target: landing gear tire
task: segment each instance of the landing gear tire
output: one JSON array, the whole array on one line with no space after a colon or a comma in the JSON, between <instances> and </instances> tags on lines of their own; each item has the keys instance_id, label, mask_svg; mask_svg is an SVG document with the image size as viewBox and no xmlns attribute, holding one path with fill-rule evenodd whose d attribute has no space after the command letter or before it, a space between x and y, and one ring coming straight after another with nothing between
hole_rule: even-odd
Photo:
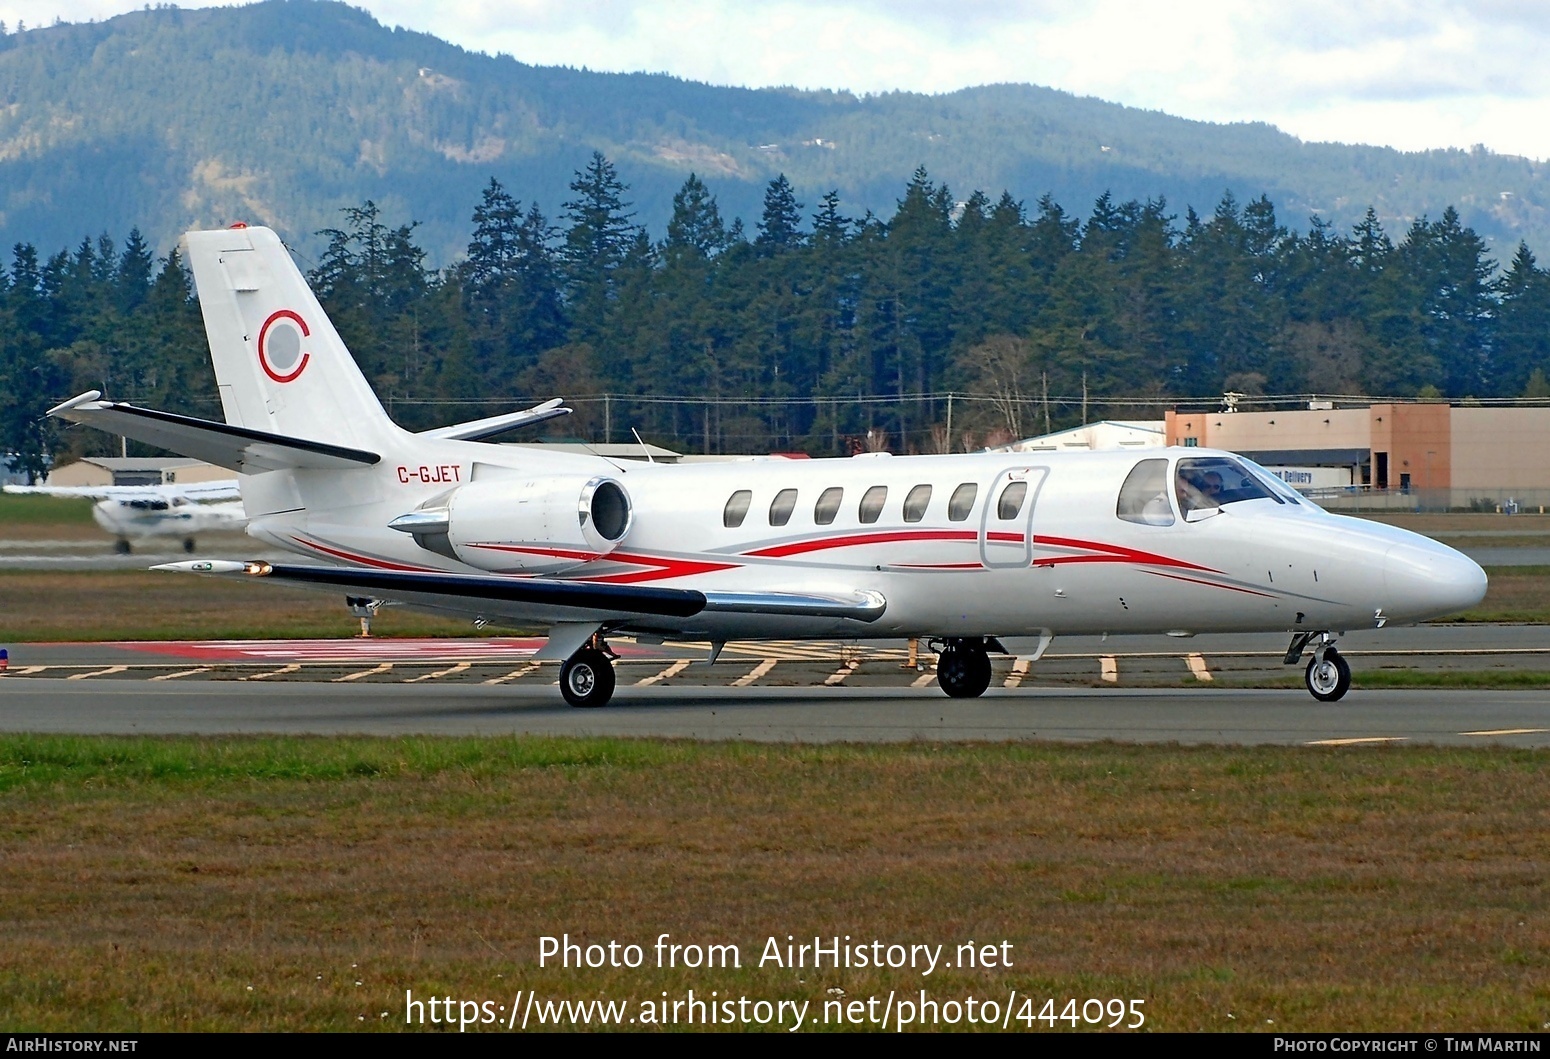
<instances>
[{"instance_id":1,"label":"landing gear tire","mask_svg":"<svg viewBox=\"0 0 1550 1059\"><path fill-rule=\"evenodd\" d=\"M937 667L938 683L947 695L954 698L972 698L980 696L988 688L992 674L992 666L984 647L977 645L949 646L939 655Z\"/></svg>"},{"instance_id":2,"label":"landing gear tire","mask_svg":"<svg viewBox=\"0 0 1550 1059\"><path fill-rule=\"evenodd\" d=\"M114 550L117 554L124 555L131 554L132 549L129 541L125 539L119 539L115 541Z\"/></svg>"},{"instance_id":3,"label":"landing gear tire","mask_svg":"<svg viewBox=\"0 0 1550 1059\"><path fill-rule=\"evenodd\" d=\"M192 554L196 549L196 543L193 537L183 539L182 546L185 553Z\"/></svg>"},{"instance_id":4,"label":"landing gear tire","mask_svg":"<svg viewBox=\"0 0 1550 1059\"><path fill-rule=\"evenodd\" d=\"M1322 659L1316 656L1310 660L1305 671L1305 685L1312 696L1320 702L1332 702L1341 699L1349 689L1351 682L1351 671L1349 665L1333 647L1324 650Z\"/></svg>"},{"instance_id":5,"label":"landing gear tire","mask_svg":"<svg viewBox=\"0 0 1550 1059\"><path fill-rule=\"evenodd\" d=\"M610 701L616 687L616 676L610 660L600 649L584 646L561 666L560 684L563 697L571 706L579 708L594 708L604 706Z\"/></svg>"}]
</instances>

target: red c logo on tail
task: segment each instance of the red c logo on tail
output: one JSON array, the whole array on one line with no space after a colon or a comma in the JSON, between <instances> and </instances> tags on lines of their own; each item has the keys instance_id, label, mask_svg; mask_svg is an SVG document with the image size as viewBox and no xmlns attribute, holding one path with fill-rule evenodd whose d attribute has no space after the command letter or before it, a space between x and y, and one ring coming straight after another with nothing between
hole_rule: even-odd
<instances>
[{"instance_id":1,"label":"red c logo on tail","mask_svg":"<svg viewBox=\"0 0 1550 1059\"><path fill-rule=\"evenodd\" d=\"M310 331L302 317L293 310L281 309L270 315L260 329L257 346L260 365L269 378L279 383L287 383L299 377L310 359L310 352L302 351L303 339L310 337Z\"/></svg>"}]
</instances>

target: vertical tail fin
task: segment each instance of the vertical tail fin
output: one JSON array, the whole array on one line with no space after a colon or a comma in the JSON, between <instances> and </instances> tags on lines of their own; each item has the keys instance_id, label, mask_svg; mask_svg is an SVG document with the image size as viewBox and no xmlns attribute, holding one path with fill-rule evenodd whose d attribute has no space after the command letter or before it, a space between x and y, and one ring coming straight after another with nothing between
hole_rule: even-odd
<instances>
[{"instance_id":1,"label":"vertical tail fin","mask_svg":"<svg viewBox=\"0 0 1550 1059\"><path fill-rule=\"evenodd\" d=\"M289 436L378 451L400 436L283 244L273 231L262 226L186 233L187 259L193 271L226 422Z\"/></svg>"}]
</instances>

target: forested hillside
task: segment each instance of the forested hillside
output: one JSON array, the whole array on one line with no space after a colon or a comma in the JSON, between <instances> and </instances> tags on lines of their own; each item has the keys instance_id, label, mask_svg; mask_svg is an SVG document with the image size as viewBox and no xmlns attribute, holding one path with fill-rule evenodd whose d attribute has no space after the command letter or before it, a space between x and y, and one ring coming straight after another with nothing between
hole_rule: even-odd
<instances>
[{"instance_id":1,"label":"forested hillside","mask_svg":"<svg viewBox=\"0 0 1550 1059\"><path fill-rule=\"evenodd\" d=\"M637 219L662 238L674 192L692 171L718 196L724 214L754 225L767 181L783 173L804 202L834 190L847 214L891 216L909 174L922 164L962 202L976 189L1033 203L1047 193L1080 215L1106 190L1119 202L1157 197L1207 213L1229 189L1246 203L1267 195L1288 221L1303 227L1314 212L1346 230L1370 207L1396 233L1449 205L1505 259L1521 238L1534 248L1550 245L1545 166L1484 151L1405 154L1381 148L1304 143L1264 125L1213 126L1026 85L989 86L938 96L720 88L658 75L623 75L530 66L511 58L470 53L424 34L382 27L363 11L321 0L271 0L249 6L186 11L163 5L94 24L62 24L0 36L0 247L26 241L45 248L137 227L159 254L186 228L244 220L273 226L313 260L340 208L374 200L389 214L421 221L416 237L433 265L448 265L463 248L468 205L492 176L557 215L572 175L598 149L633 189Z\"/></svg>"},{"instance_id":2,"label":"forested hillside","mask_svg":"<svg viewBox=\"0 0 1550 1059\"><path fill-rule=\"evenodd\" d=\"M1271 200L1223 198L1201 216L1163 201L1101 197L1075 211L1047 196L1031 207L974 193L964 204L922 168L892 193L899 205L885 217L849 213L834 192L804 203L784 177L766 182L753 226L729 220L708 185L692 175L677 188L663 236L654 239L635 219L635 194L601 153L573 173L557 217L492 180L465 203L461 261L432 271L412 218L367 200L337 214L308 278L393 416L412 429L472 418L560 394L579 409L559 429L592 440L646 439L691 451L957 451L1102 416L1158 410L1146 400L1215 398L1223 392L1550 398L1550 276L1521 245L1501 270L1451 206L1391 234L1371 211L1353 227L1283 225ZM137 231L118 245L105 237L42 256L30 243L16 247L0 293L0 445L37 471L46 453L113 452L114 439L80 427L59 436L39 415L49 404L89 388L165 409L219 417L197 304L175 251L158 261Z\"/></svg>"}]
</instances>

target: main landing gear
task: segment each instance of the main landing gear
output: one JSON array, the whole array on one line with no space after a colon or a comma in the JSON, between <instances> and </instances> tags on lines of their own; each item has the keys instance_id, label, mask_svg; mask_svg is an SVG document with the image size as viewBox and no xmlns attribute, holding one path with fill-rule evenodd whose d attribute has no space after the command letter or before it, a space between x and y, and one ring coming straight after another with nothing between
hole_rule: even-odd
<instances>
[{"instance_id":1,"label":"main landing gear","mask_svg":"<svg viewBox=\"0 0 1550 1059\"><path fill-rule=\"evenodd\" d=\"M600 636L595 636L588 644L580 649L562 664L560 675L561 694L571 706L579 708L594 708L606 705L613 695L616 685L616 677L612 662L612 653Z\"/></svg>"},{"instance_id":2,"label":"main landing gear","mask_svg":"<svg viewBox=\"0 0 1550 1059\"><path fill-rule=\"evenodd\" d=\"M950 698L972 698L980 696L988 688L992 674L992 667L983 638L950 638L930 641L929 647L938 652L937 677L939 685Z\"/></svg>"},{"instance_id":3,"label":"main landing gear","mask_svg":"<svg viewBox=\"0 0 1550 1059\"><path fill-rule=\"evenodd\" d=\"M1284 660L1286 665L1295 665L1300 661L1306 648L1312 645L1313 651L1304 672L1305 686L1315 699L1322 702L1339 701L1351 686L1351 668L1334 646L1337 636L1328 632L1295 634Z\"/></svg>"}]
</instances>

